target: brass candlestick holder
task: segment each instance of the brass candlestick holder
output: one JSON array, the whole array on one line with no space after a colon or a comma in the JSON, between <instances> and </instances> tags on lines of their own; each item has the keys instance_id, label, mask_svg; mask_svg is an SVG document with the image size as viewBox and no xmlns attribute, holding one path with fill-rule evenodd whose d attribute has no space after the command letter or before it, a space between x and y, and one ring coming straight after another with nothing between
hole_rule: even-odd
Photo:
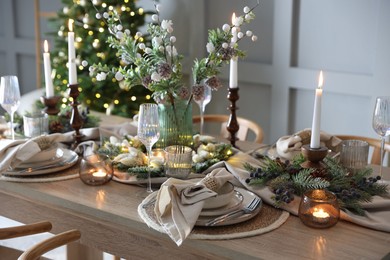
<instances>
[{"instance_id":1,"label":"brass candlestick holder","mask_svg":"<svg viewBox=\"0 0 390 260\"><path fill-rule=\"evenodd\" d=\"M324 166L322 161L326 156L328 153L328 148L326 147L315 148L311 148L310 145L303 145L301 149L303 155L306 159L307 160L300 165L304 168L323 168Z\"/></svg>"},{"instance_id":2,"label":"brass candlestick holder","mask_svg":"<svg viewBox=\"0 0 390 260\"><path fill-rule=\"evenodd\" d=\"M70 89L70 96L73 99L71 104L72 108L72 112L70 122L72 127L75 131L74 135L75 139L74 148L81 142L81 138L85 136L80 133L80 128L82 127L83 123L83 121L78 110L78 107L79 103L77 99L80 93L78 89L78 84L69 84L68 86Z\"/></svg>"},{"instance_id":3,"label":"brass candlestick holder","mask_svg":"<svg viewBox=\"0 0 390 260\"><path fill-rule=\"evenodd\" d=\"M238 87L236 88L228 88L228 93L227 97L228 99L231 103L229 107L228 108L230 111L230 116L227 125L227 129L230 134L230 136L228 139L233 147L236 147L236 144L235 144L238 139L236 136L236 132L237 133L239 129L239 125L237 120L236 111L239 108L236 106L236 102L239 98L238 92L239 88Z\"/></svg>"},{"instance_id":4,"label":"brass candlestick holder","mask_svg":"<svg viewBox=\"0 0 390 260\"><path fill-rule=\"evenodd\" d=\"M59 101L61 98L61 96L53 96L49 97L41 96L40 100L45 106L44 112L50 115L58 115L58 114L60 111L57 106Z\"/></svg>"}]
</instances>

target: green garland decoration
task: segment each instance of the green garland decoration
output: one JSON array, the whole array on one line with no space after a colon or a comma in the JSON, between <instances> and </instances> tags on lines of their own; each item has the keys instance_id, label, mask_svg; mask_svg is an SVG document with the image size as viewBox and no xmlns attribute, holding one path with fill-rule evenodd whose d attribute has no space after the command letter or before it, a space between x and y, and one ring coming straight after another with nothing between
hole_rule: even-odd
<instances>
[{"instance_id":1,"label":"green garland decoration","mask_svg":"<svg viewBox=\"0 0 390 260\"><path fill-rule=\"evenodd\" d=\"M206 158L201 161L197 162L193 162L192 171L196 173L201 173L208 168L218 162L227 160L231 156L234 154L232 150L232 146L230 144L222 143L215 143L211 142L215 147L215 148L208 158ZM149 170L150 170L152 178L159 177L165 177L164 167L151 168L146 165L130 166L123 164L119 162L114 162L114 168L122 172L126 172L129 176L135 176L139 179L146 179ZM108 156L112 159L119 155L124 153L121 146L116 144L113 144L107 141L99 148L97 152ZM198 147L202 144L207 146L208 142L200 142L192 148L196 151ZM145 153L145 146L140 146L142 147L136 148ZM127 140L130 141L129 137L123 137L123 140Z\"/></svg>"},{"instance_id":2,"label":"green garland decoration","mask_svg":"<svg viewBox=\"0 0 390 260\"><path fill-rule=\"evenodd\" d=\"M250 172L250 177L245 181L251 185L267 185L275 194L272 198L278 207L286 203L290 203L294 198L294 194L300 196L306 191L314 189L325 189L332 192L336 195L341 209L347 209L358 215L364 215L364 210L362 207L362 202L370 202L373 196L378 195L380 196L388 194L388 185L376 182L380 180L380 176L372 176L372 168L365 168L352 175L341 165L335 159L327 157L323 160L325 167L320 169L309 168L304 168L300 166L305 160L304 155L299 155L291 161L282 161L280 158L272 159L268 157L263 157L261 167L255 167L245 162L244 168Z\"/></svg>"}]
</instances>

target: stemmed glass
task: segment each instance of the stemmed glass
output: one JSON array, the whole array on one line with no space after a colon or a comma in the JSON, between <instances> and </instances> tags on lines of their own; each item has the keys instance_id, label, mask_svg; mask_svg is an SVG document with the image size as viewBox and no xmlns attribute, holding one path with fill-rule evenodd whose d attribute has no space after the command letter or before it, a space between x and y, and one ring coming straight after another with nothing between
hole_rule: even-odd
<instances>
[{"instance_id":1,"label":"stemmed glass","mask_svg":"<svg viewBox=\"0 0 390 260\"><path fill-rule=\"evenodd\" d=\"M11 76L2 76L1 78L0 89L0 103L1 105L10 115L12 139L14 140L15 139L15 135L13 121L14 123L14 114L17 109L19 106L21 97L20 96L19 84L17 76L9 75Z\"/></svg>"},{"instance_id":2,"label":"stemmed glass","mask_svg":"<svg viewBox=\"0 0 390 260\"><path fill-rule=\"evenodd\" d=\"M151 151L152 147L158 140L160 136L159 122L158 111L158 105L150 103L146 103L140 105L137 134L139 139L145 146L147 150L148 160L148 176L147 193L153 192L151 186L150 165Z\"/></svg>"},{"instance_id":3,"label":"stemmed glass","mask_svg":"<svg viewBox=\"0 0 390 260\"><path fill-rule=\"evenodd\" d=\"M211 101L212 96L211 91L212 91L210 87L206 85L200 85L198 91L193 91L197 94L194 94L194 101L198 104L200 111L201 122L200 123L200 135L203 135L204 121L204 114L206 105Z\"/></svg>"},{"instance_id":4,"label":"stemmed glass","mask_svg":"<svg viewBox=\"0 0 390 260\"><path fill-rule=\"evenodd\" d=\"M377 97L373 115L373 120L372 122L373 128L378 135L380 135L381 139L381 158L380 171L380 175L382 178L382 173L383 161L384 151L385 137L390 135L390 96L383 96L381 97Z\"/></svg>"}]
</instances>

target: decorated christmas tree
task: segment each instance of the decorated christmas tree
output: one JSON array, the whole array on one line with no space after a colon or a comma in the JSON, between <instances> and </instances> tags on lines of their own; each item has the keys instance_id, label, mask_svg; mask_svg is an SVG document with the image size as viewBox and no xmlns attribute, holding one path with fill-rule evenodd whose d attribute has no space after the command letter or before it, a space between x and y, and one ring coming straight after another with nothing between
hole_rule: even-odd
<instances>
[{"instance_id":1,"label":"decorated christmas tree","mask_svg":"<svg viewBox=\"0 0 390 260\"><path fill-rule=\"evenodd\" d=\"M74 20L73 30L75 34L76 57L78 80L81 92L78 100L93 110L130 117L136 114L141 103L150 102L150 92L145 88L129 88L120 85L114 77L110 80L98 81L90 75L89 68L91 64L108 64L116 66L123 65L119 63L120 59L116 56L116 52L112 50L107 42L108 28L102 15L107 10L115 10L121 14L122 24L129 29L131 35L135 35L137 28L144 25L146 16L152 14L137 6L135 0L61 0L65 7L57 13L57 17L50 20L55 40L54 47L51 52L53 57L52 66L55 77L53 81L57 93L66 97L68 80L68 69L66 65L68 61L68 44L67 39L69 18Z\"/></svg>"}]
</instances>

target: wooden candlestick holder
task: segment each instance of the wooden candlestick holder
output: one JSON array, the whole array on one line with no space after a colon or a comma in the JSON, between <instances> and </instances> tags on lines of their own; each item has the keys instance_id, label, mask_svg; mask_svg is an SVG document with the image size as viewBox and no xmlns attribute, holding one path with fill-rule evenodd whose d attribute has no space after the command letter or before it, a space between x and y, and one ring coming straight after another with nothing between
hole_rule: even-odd
<instances>
[{"instance_id":1,"label":"wooden candlestick holder","mask_svg":"<svg viewBox=\"0 0 390 260\"><path fill-rule=\"evenodd\" d=\"M68 86L70 89L70 96L73 99L71 104L72 108L72 112L71 116L70 123L75 132L74 136L75 138L74 148L81 142L81 138L85 136L80 133L80 129L83 125L83 121L78 110L78 107L79 103L77 99L80 93L78 89L78 84L69 84Z\"/></svg>"},{"instance_id":2,"label":"wooden candlestick holder","mask_svg":"<svg viewBox=\"0 0 390 260\"><path fill-rule=\"evenodd\" d=\"M53 96L49 97L41 96L40 100L45 106L44 112L50 115L58 115L58 114L60 111L57 106L59 101L61 98L61 96Z\"/></svg>"},{"instance_id":3,"label":"wooden candlestick holder","mask_svg":"<svg viewBox=\"0 0 390 260\"><path fill-rule=\"evenodd\" d=\"M326 156L328 153L328 148L326 147L315 148L311 148L310 145L303 145L301 149L303 155L306 159L307 160L300 165L304 168L323 168L324 166L322 161Z\"/></svg>"},{"instance_id":4,"label":"wooden candlestick holder","mask_svg":"<svg viewBox=\"0 0 390 260\"><path fill-rule=\"evenodd\" d=\"M236 147L236 144L235 144L238 139L236 136L236 132L237 133L239 129L239 125L237 120L236 111L239 108L236 106L236 102L239 98L239 94L238 93L239 89L238 87L236 88L228 88L228 93L227 97L228 99L231 103L229 107L228 108L230 111L230 116L227 125L227 129L230 134L230 136L228 139L233 147Z\"/></svg>"}]
</instances>

